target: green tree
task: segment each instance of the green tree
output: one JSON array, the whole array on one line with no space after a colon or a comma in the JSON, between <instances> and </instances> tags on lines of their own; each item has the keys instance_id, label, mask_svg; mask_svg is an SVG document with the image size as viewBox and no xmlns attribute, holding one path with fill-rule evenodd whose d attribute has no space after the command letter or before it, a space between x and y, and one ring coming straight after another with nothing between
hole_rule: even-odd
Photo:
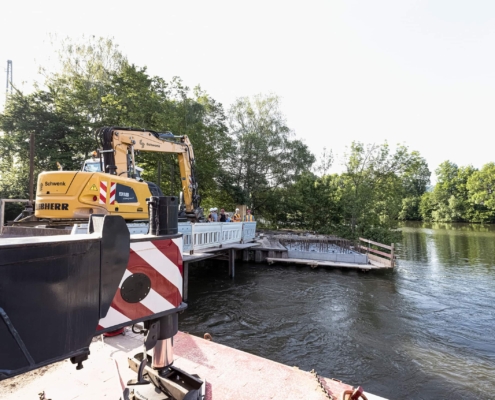
<instances>
[{"instance_id":1,"label":"green tree","mask_svg":"<svg viewBox=\"0 0 495 400\"><path fill-rule=\"evenodd\" d=\"M421 197L419 207L419 212L422 220L427 221L432 221L432 214L434 210L435 206L435 202L434 195L432 192L425 192Z\"/></svg>"},{"instance_id":2,"label":"green tree","mask_svg":"<svg viewBox=\"0 0 495 400\"><path fill-rule=\"evenodd\" d=\"M416 152L410 153L405 146L398 146L393 154L387 144L379 145L373 144L367 145L357 142L353 142L345 162L345 171L342 175L341 192L342 190L341 201L343 213L343 224L341 228L341 234L347 237L354 238L362 236L384 242L389 242L395 239L398 235L396 231L399 214L401 210L405 191L405 182L415 182L413 171L413 167L420 157ZM403 178L409 176L408 180Z\"/></svg>"},{"instance_id":3,"label":"green tree","mask_svg":"<svg viewBox=\"0 0 495 400\"><path fill-rule=\"evenodd\" d=\"M315 160L305 144L294 138L294 134L289 128L281 111L279 98L273 95L267 96L258 95L251 99L246 97L238 99L230 108L228 121L232 137L238 147L231 155L228 170L233 186L239 188L235 193L235 201L239 203L246 203L256 212L263 215L268 209L268 204L275 190L292 184L301 173L310 169Z\"/></svg>"},{"instance_id":4,"label":"green tree","mask_svg":"<svg viewBox=\"0 0 495 400\"><path fill-rule=\"evenodd\" d=\"M317 160L314 168L315 172L316 173L321 176L323 176L327 175L329 170L333 164L334 161L333 152L325 147L324 147L320 155Z\"/></svg>"},{"instance_id":5,"label":"green tree","mask_svg":"<svg viewBox=\"0 0 495 400\"><path fill-rule=\"evenodd\" d=\"M83 121L80 116L71 112L70 108L59 105L55 94L51 91L37 90L29 95L25 95L18 91L9 98L4 111L0 116L0 129L7 133L0 139L0 157L13 157L16 163L29 163L29 146L27 142L31 132L35 133L36 153L36 166L38 171L56 169L58 160L66 169L79 169L81 159L88 156L89 152L94 148L94 141L91 137L77 135Z\"/></svg>"},{"instance_id":6,"label":"green tree","mask_svg":"<svg viewBox=\"0 0 495 400\"><path fill-rule=\"evenodd\" d=\"M401 176L404 192L402 202L402 208L399 214L399 220L421 220L420 205L421 201L421 197L426 191L430 183L431 172L425 159L416 151L411 152L409 161L404 171Z\"/></svg>"},{"instance_id":7,"label":"green tree","mask_svg":"<svg viewBox=\"0 0 495 400\"><path fill-rule=\"evenodd\" d=\"M476 171L469 176L466 186L469 192L469 198L474 207L474 212L471 216L471 221L482 222L495 222L495 163L491 162L484 165L481 170Z\"/></svg>"},{"instance_id":8,"label":"green tree","mask_svg":"<svg viewBox=\"0 0 495 400\"><path fill-rule=\"evenodd\" d=\"M53 36L52 46L58 59L58 68L48 71L41 65L40 70L45 79L44 86L56 94L57 99L64 105L70 104L73 112L85 118L85 131L79 133L91 136L95 128L100 128L105 117L103 106L103 100L115 75L124 67L128 65L127 59L120 50L118 45L110 38L90 36L76 40L68 37L60 40Z\"/></svg>"},{"instance_id":9,"label":"green tree","mask_svg":"<svg viewBox=\"0 0 495 400\"><path fill-rule=\"evenodd\" d=\"M305 172L299 177L294 185L296 196L297 211L290 215L288 219L302 228L321 233L335 233L341 220L341 209L339 184L341 180L337 174L318 177L309 172Z\"/></svg>"},{"instance_id":10,"label":"green tree","mask_svg":"<svg viewBox=\"0 0 495 400\"><path fill-rule=\"evenodd\" d=\"M460 167L454 163L449 161L445 161L436 169L437 182L432 192L424 202L422 209L422 215L425 220L430 219L434 221L448 222L465 221L472 221L477 213L475 205L469 198L469 192L467 187L467 183L471 175L477 171L472 166Z\"/></svg>"}]
</instances>

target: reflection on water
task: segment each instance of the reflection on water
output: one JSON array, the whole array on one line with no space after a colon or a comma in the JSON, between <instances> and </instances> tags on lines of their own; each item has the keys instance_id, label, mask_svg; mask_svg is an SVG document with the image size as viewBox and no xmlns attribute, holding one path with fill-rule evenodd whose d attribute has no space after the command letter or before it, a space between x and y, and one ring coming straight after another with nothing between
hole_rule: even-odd
<instances>
[{"instance_id":1,"label":"reflection on water","mask_svg":"<svg viewBox=\"0 0 495 400\"><path fill-rule=\"evenodd\" d=\"M427 224L409 223L402 229L404 236L402 244L407 260L423 262L432 258L442 264L451 266L470 265L476 268L479 264L492 268L495 264L495 225L484 225L444 223L433 223ZM484 271L490 272L490 269Z\"/></svg>"},{"instance_id":2,"label":"reflection on water","mask_svg":"<svg viewBox=\"0 0 495 400\"><path fill-rule=\"evenodd\" d=\"M429 398L469 399L490 398L495 386L495 252L495 226L448 224L408 224L403 227L403 241L396 246L400 264L394 271L363 273L292 266L269 266L257 264L238 264L235 281L228 278L226 264L219 262L191 268L189 309L181 316L180 329L198 335L209 332L215 341L271 359L307 370L315 369L321 374L337 378L354 385L362 385L366 390L391 399Z\"/></svg>"}]
</instances>

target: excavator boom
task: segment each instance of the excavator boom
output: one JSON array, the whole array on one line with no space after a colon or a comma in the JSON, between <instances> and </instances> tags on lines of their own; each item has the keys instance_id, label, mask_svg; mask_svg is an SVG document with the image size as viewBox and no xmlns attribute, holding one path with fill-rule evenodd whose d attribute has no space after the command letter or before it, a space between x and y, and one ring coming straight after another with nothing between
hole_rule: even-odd
<instances>
[{"instance_id":1,"label":"excavator boom","mask_svg":"<svg viewBox=\"0 0 495 400\"><path fill-rule=\"evenodd\" d=\"M177 154L179 164L185 209L186 213L194 213L195 209L199 208L199 197L197 193L197 186L194 175L194 154L192 145L187 136L175 136L169 132L163 133L159 133L152 131L139 130L124 128L109 127L98 130L102 142L105 172L118 175L126 174L130 177L134 177L135 173L135 165L134 154L135 150L150 152L170 153Z\"/></svg>"}]
</instances>

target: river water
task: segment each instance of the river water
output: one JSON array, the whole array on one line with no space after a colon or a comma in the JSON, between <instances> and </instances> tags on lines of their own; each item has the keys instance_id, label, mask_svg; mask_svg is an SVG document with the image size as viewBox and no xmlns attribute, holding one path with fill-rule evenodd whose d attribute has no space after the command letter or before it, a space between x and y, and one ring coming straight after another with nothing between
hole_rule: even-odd
<instances>
[{"instance_id":1,"label":"river water","mask_svg":"<svg viewBox=\"0 0 495 400\"><path fill-rule=\"evenodd\" d=\"M399 264L394 271L354 272L319 268L315 270L302 266L269 266L262 264L236 264L236 279L228 279L226 263L217 262L204 266L193 265L190 269L189 307L180 319L180 329L199 336L210 332L214 341L304 370L315 369L320 375L336 378L354 386L361 385L366 391L391 399L495 399L495 227L455 224L409 224L404 225L402 242L397 244Z\"/></svg>"}]
</instances>

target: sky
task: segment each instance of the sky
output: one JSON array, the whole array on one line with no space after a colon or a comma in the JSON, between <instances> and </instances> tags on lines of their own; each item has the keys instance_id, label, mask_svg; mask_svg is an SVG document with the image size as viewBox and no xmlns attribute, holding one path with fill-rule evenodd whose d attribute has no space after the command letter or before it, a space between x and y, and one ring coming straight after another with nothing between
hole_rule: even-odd
<instances>
[{"instance_id":1,"label":"sky","mask_svg":"<svg viewBox=\"0 0 495 400\"><path fill-rule=\"evenodd\" d=\"M279 96L288 125L315 155L320 155L324 146L335 155L334 170L339 170L347 148L352 142L402 144L420 152L433 171L445 160L480 168L485 163L495 161L494 109L495 105L495 1L421 0L399 0L260 1L132 1L89 0L82 2L25 0L0 3L0 72L5 86L7 60L12 60L14 85L26 91L30 91L40 63L44 65L53 53L48 34L79 39L83 35L112 37L129 60L139 66L147 66L149 73L168 79L179 75L190 88L198 84L227 109L237 97L274 93Z\"/></svg>"}]
</instances>

